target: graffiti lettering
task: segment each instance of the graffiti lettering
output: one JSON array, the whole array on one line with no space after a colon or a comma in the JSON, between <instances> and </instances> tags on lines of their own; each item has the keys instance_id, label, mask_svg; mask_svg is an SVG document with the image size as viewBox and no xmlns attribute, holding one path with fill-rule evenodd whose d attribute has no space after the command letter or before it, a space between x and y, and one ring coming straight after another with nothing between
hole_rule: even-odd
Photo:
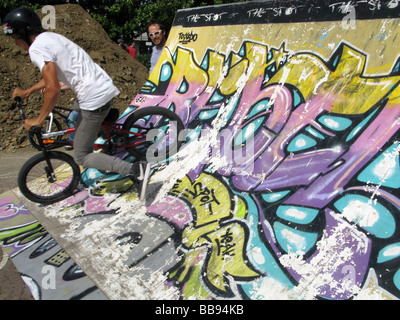
<instances>
[{"instance_id":1,"label":"graffiti lettering","mask_svg":"<svg viewBox=\"0 0 400 320\"><path fill-rule=\"evenodd\" d=\"M249 18L250 17L257 17L261 18L266 12L266 9L262 8L257 8L259 9L253 9L248 11Z\"/></svg>"},{"instance_id":2,"label":"graffiti lettering","mask_svg":"<svg viewBox=\"0 0 400 320\"><path fill-rule=\"evenodd\" d=\"M199 201L201 206L207 206L208 209L210 214L213 214L212 203L219 205L220 203L217 199L215 195L215 190L211 190L207 187L203 186L202 183L197 183L193 185L193 189L191 190L189 189L185 189L184 193L181 195L187 198L187 197L191 196L193 200L197 198L198 197L200 197ZM180 182L182 182L181 179ZM174 192L174 190L171 191Z\"/></svg>"},{"instance_id":3,"label":"graffiti lettering","mask_svg":"<svg viewBox=\"0 0 400 320\"><path fill-rule=\"evenodd\" d=\"M196 42L198 37L198 35L197 34L193 34L193 31L189 32L191 33L179 33L179 43L184 44L186 44L192 42Z\"/></svg>"},{"instance_id":4,"label":"graffiti lettering","mask_svg":"<svg viewBox=\"0 0 400 320\"><path fill-rule=\"evenodd\" d=\"M189 21L196 22L200 19L200 15L196 14L197 15L191 15L187 17L188 22Z\"/></svg>"},{"instance_id":5,"label":"graffiti lettering","mask_svg":"<svg viewBox=\"0 0 400 320\"><path fill-rule=\"evenodd\" d=\"M306 264L308 257L322 255L317 245L323 234L337 227L331 216L340 214L348 220L340 222L341 228L349 228L347 223L355 223L369 234L373 234L381 239L388 237L392 243L399 242L390 223L383 228L383 220L394 221L393 216L397 209L400 185L394 177L400 173L397 166L387 161L389 153L398 158L399 122L398 93L400 76L396 73L371 78L362 73L367 60L366 55L347 44L341 44L327 62L314 54L300 52L289 56L284 44L278 49L251 42L244 42L238 53L229 54L229 71L224 70L225 56L210 50L205 53L202 65L197 64L191 51L178 47L174 54L164 50L160 70L167 61L171 69L168 87L161 87L160 73L152 73L153 91L161 90L158 95L143 94L147 99L140 107L148 105L174 106L188 128L195 128L201 137L204 128L217 130L222 138L217 153L212 144L213 158L222 157L232 150L240 150L244 156L233 155L226 166L222 165L206 176L204 170L211 171L207 163L199 163L195 178L186 177L178 181L172 189L171 194L187 202L191 209L193 220L183 228L182 243L185 247L185 259L173 275L176 279L194 281L193 277L204 277L205 288L202 297L210 290L215 294L226 295L229 289L225 290L216 283L227 282L221 275L228 267L219 265L220 261L232 259L244 266L246 258L239 237L248 232L248 226L233 219L230 224L225 221L233 218L232 195L228 190L238 190L253 195L246 198L246 204L254 207L261 225L260 229L276 257L286 254L301 254ZM373 265L378 257L372 257L369 248L351 255L354 272L346 273L346 279L357 285L363 284L368 272L357 261L369 259ZM340 293L327 291L318 295L330 298L348 298L356 294L353 287ZM203 261L205 254L208 258L204 266L220 270L213 279L200 267L191 269L199 260ZM302 278L294 271L289 271L290 277L279 279L288 286ZM360 247L366 246L361 237L349 232L346 243L356 243ZM226 177L229 187L216 181L218 176ZM266 11L252 10L247 14L262 15ZM252 153L244 151L249 142L253 144ZM343 270L331 271L343 280ZM400 279L395 289L390 289L400 296ZM380 190L364 187L365 183L372 183ZM373 206L367 203L372 196L377 205ZM373 217L375 227L365 224ZM400 269L400 265L392 266L393 273ZM329 36L326 31L319 40ZM392 126L382 125L389 120ZM369 99L360 99L360 93ZM228 273L237 275L237 269ZM357 206L365 210L354 211Z\"/></svg>"},{"instance_id":6,"label":"graffiti lettering","mask_svg":"<svg viewBox=\"0 0 400 320\"><path fill-rule=\"evenodd\" d=\"M196 273L187 268L187 264L197 263L200 268L201 260L199 255L202 255L204 247L208 248L208 257L205 270L212 267L214 271L211 275L206 271L199 275L205 280L208 285L208 289L228 296L232 296L232 292L222 284L227 282L226 273L234 277L253 278L260 275L249 265L244 261L247 261L245 250L248 232L245 224L235 220L231 222L222 222L228 218L232 217L231 212L236 211L239 216L240 210L234 208L233 202L228 206L221 207L221 203L212 211L201 210L201 207L210 200L211 190L220 195L224 194L228 196L224 191L228 191L225 185L211 176L206 174L202 173L197 180L192 184L186 176L183 180L178 180L172 189L171 193L187 201L191 204L196 215L196 220L184 228L182 235L182 242L185 247L185 261L172 272L171 276L180 280L184 274L186 278L190 273L191 281L196 281ZM210 186L212 190L205 186Z\"/></svg>"},{"instance_id":7,"label":"graffiti lettering","mask_svg":"<svg viewBox=\"0 0 400 320\"><path fill-rule=\"evenodd\" d=\"M222 235L221 240L217 239L215 240L217 244L218 250L217 255L222 256L222 260L226 256L233 256L235 253L234 254L235 244L231 242L233 242L233 236L232 238L233 233L231 233L229 227L224 235Z\"/></svg>"},{"instance_id":8,"label":"graffiti lettering","mask_svg":"<svg viewBox=\"0 0 400 320\"><path fill-rule=\"evenodd\" d=\"M206 22L216 21L221 20L223 16L229 14L226 12L222 12L224 13L214 13L200 14L191 15L187 17L187 20L193 22L197 22L200 20L202 20Z\"/></svg>"},{"instance_id":9,"label":"graffiti lettering","mask_svg":"<svg viewBox=\"0 0 400 320\"><path fill-rule=\"evenodd\" d=\"M205 20L206 22L213 21L221 20L222 16L227 14L227 12L223 12L225 13L214 14L216 13L204 14Z\"/></svg>"}]
</instances>

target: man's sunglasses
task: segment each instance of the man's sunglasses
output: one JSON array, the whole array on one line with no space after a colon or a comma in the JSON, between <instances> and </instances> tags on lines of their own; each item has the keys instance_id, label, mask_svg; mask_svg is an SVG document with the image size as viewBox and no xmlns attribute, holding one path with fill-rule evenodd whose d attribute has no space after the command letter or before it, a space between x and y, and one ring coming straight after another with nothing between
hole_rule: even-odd
<instances>
[{"instance_id":1,"label":"man's sunglasses","mask_svg":"<svg viewBox=\"0 0 400 320\"><path fill-rule=\"evenodd\" d=\"M153 33L149 33L149 37L154 37L152 36L158 35L162 33L162 30L159 30Z\"/></svg>"}]
</instances>

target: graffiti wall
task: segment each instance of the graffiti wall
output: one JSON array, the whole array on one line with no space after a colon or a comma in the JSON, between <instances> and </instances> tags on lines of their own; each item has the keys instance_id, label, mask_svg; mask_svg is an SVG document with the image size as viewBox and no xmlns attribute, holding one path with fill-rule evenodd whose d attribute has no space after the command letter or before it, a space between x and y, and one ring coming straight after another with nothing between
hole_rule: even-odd
<instances>
[{"instance_id":1,"label":"graffiti wall","mask_svg":"<svg viewBox=\"0 0 400 320\"><path fill-rule=\"evenodd\" d=\"M127 111L150 106L161 106L175 111L183 120L186 130L180 137L185 143L170 163L154 169L145 203L139 201L130 180L110 176L99 185L45 210L45 215L62 224L69 219L69 226L61 238L71 238L77 248L70 249L78 260L89 269L106 270L96 280L110 298L244 299L400 299L400 257L399 218L400 198L399 143L400 113L399 6L397 1L360 1L342 2L266 1L197 8L178 11L164 51L154 71ZM88 178L97 175L89 170L83 175Z\"/></svg>"},{"instance_id":2,"label":"graffiti wall","mask_svg":"<svg viewBox=\"0 0 400 320\"><path fill-rule=\"evenodd\" d=\"M184 258L173 270L170 277L182 284L182 295L232 297L235 292L247 298L263 298L265 294L261 288L276 283L287 289L290 297L340 299L360 297L367 291L378 295L400 297L399 222L399 81L398 18L398 6L391 1L361 2L346 3L329 2L325 7L312 2L277 2L242 4L183 11L177 13L168 46L145 87L132 103L141 107L158 105L173 109L197 135L208 135L211 158L192 170L171 189L170 196L182 200L187 206L191 217L181 229Z\"/></svg>"}]
</instances>

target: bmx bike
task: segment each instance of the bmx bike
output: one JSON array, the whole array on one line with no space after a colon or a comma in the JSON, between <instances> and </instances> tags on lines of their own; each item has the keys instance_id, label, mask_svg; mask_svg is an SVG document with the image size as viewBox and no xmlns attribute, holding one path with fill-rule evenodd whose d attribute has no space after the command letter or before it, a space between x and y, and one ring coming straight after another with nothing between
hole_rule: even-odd
<instances>
[{"instance_id":1,"label":"bmx bike","mask_svg":"<svg viewBox=\"0 0 400 320\"><path fill-rule=\"evenodd\" d=\"M119 116L118 109L112 108L101 126L102 133L100 138L101 142L96 141L93 149L115 156L128 153L138 160L146 158L146 154L150 151L153 155L162 154L166 160L175 154L183 141L179 140L179 134L184 128L183 122L176 113L163 107L154 106L138 109L129 114L123 123L116 122ZM58 131L48 132L39 127L32 127L29 133L34 140L41 152L29 159L22 167L18 176L18 185L22 194L31 201L48 205L66 199L75 193L81 178L80 168L75 162L72 156L64 152L52 150L72 143L67 139L60 139L60 137L74 132L76 128L70 128ZM15 104L19 109L23 121L26 119L20 98L16 97Z\"/></svg>"}]
</instances>

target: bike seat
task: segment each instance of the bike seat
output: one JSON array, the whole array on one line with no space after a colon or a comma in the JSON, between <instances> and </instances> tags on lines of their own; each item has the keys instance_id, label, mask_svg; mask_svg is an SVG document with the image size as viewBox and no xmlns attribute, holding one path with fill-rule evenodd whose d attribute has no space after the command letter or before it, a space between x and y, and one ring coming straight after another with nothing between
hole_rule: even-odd
<instances>
[{"instance_id":1,"label":"bike seat","mask_svg":"<svg viewBox=\"0 0 400 320\"><path fill-rule=\"evenodd\" d=\"M109 111L108 115L106 117L103 122L116 122L114 121L118 120L119 116L119 110L115 108L111 108Z\"/></svg>"}]
</instances>

